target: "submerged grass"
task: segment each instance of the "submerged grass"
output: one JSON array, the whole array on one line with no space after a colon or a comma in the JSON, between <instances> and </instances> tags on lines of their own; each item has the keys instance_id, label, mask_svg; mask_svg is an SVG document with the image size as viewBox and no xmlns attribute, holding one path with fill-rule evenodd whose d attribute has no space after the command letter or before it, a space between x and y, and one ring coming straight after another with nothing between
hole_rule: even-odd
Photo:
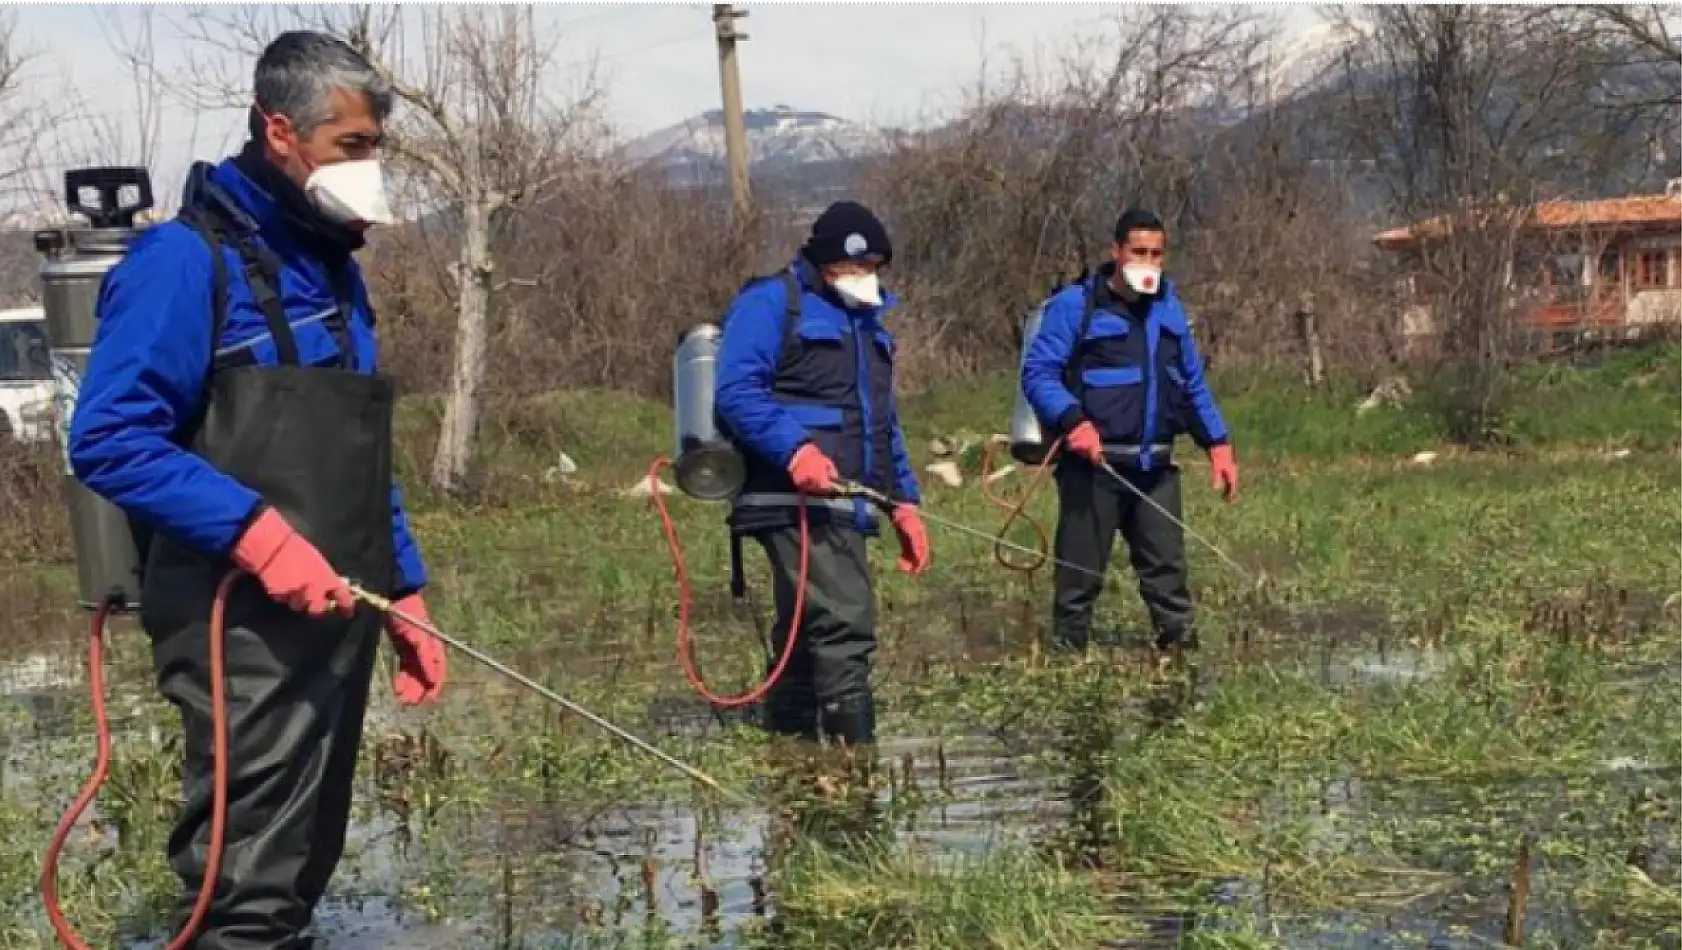
<instances>
[{"instance_id":1,"label":"submerged grass","mask_svg":"<svg viewBox=\"0 0 1682 950\"><path fill-rule=\"evenodd\" d=\"M379 694L365 747L358 829L337 891L388 898L421 921L467 934L448 946L1081 947L1132 945L1174 920L1182 947L1300 946L1308 922L1363 920L1498 939L1519 840L1533 841L1528 946L1675 946L1682 849L1676 817L1681 513L1677 504L1675 352L1666 350L1583 371L1546 370L1510 427L1525 438L1514 452L1445 455L1429 468L1404 464L1413 451L1438 447L1422 409L1353 414L1354 391L1312 395L1235 383L1226 404L1243 441L1244 497L1233 507L1215 501L1198 460L1187 459L1187 521L1268 579L1257 588L1192 544L1193 579L1208 648L1193 669L1159 668L1122 646L1077 662L1050 662L1034 647L1049 613L1049 575L1001 571L985 545L935 528L935 568L916 582L879 567L881 733L925 737L894 766L884 832L868 847L834 847L805 834L774 848L764 816L722 811L697 825L683 780L456 658L453 688L436 709L408 712ZM430 603L437 622L736 787L763 791L767 742L693 698L674 668L675 589L659 529L643 501L620 497L665 446L663 412L637 400L572 394L526 404L486 445L491 482L479 507L445 507L418 496L415 517L435 581ZM124 623L111 659L124 729L96 828L76 839L60 888L97 943L153 927L174 889L160 852L174 802L175 714L151 694L144 639ZM24 686L0 680L34 715L7 707L0 804L0 949L47 947L33 888L41 846L92 754L78 683ZM755 603L730 603L720 507L672 501L697 588L696 641L714 689L737 692L756 682L762 660L756 629L770 614L762 565L748 558ZM68 573L50 560L6 571L9 654L57 654L79 640L82 619L63 607ZM982 381L923 397L905 409L914 444L1008 412L1009 387ZM989 844L979 829L953 846L951 814L985 826L1011 796L1046 794L1054 817ZM1010 776L956 777L959 743L986 748L1039 785L988 799ZM1001 518L973 489L929 485L928 510L985 529ZM1129 574L1116 573L1100 606L1099 629L1137 632L1145 624ZM723 904L723 932L697 924L709 888ZM582 467L567 480L542 474L563 449ZM404 426L424 431L427 407L412 402ZM1029 510L1050 525L1054 500L1047 491Z\"/></svg>"},{"instance_id":2,"label":"submerged grass","mask_svg":"<svg viewBox=\"0 0 1682 950\"><path fill-rule=\"evenodd\" d=\"M765 945L779 947L874 947L914 950L965 947L1017 950L1045 947L1089 947L1117 932L1119 918L1101 897L1090 878L1021 850L1002 850L979 857L941 861L913 851L859 858L840 856L831 850L803 845L789 855L791 869L779 882L785 894Z\"/></svg>"}]
</instances>

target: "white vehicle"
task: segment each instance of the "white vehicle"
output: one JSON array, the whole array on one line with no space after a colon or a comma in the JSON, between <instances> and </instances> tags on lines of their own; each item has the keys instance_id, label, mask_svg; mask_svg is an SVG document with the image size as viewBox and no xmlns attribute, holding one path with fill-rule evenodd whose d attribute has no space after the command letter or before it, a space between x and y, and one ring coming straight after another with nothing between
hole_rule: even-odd
<instances>
[{"instance_id":1,"label":"white vehicle","mask_svg":"<svg viewBox=\"0 0 1682 950\"><path fill-rule=\"evenodd\" d=\"M0 441L39 442L54 439L54 405L55 385L53 367L47 343L43 308L35 306L0 311Z\"/></svg>"}]
</instances>

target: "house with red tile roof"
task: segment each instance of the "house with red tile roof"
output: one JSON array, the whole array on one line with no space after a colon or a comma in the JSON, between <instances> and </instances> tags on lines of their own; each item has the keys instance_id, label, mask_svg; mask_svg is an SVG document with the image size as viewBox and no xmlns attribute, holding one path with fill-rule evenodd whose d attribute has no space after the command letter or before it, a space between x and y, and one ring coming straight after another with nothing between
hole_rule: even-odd
<instances>
[{"instance_id":1,"label":"house with red tile roof","mask_svg":"<svg viewBox=\"0 0 1682 950\"><path fill-rule=\"evenodd\" d=\"M1539 202L1523 216L1507 276L1507 287L1518 299L1519 325L1537 331L1544 344L1563 344L1576 339L1633 337L1661 325L1682 323L1682 179L1677 179L1660 195L1632 195L1600 200ZM1422 251L1449 238L1456 220L1443 216L1384 231L1373 238L1377 246L1400 256L1413 275L1407 280L1408 304L1402 316L1402 333L1411 345L1437 333L1418 265Z\"/></svg>"}]
</instances>

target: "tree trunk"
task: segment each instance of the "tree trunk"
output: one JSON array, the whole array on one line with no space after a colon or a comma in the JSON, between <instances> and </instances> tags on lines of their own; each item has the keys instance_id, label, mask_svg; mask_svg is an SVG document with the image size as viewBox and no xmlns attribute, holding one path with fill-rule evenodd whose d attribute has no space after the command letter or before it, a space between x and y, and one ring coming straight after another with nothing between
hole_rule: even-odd
<instances>
[{"instance_id":1,"label":"tree trunk","mask_svg":"<svg viewBox=\"0 0 1682 950\"><path fill-rule=\"evenodd\" d=\"M1322 388L1325 383L1325 363L1322 343L1318 327L1315 301L1312 293L1303 295L1297 315L1298 331L1306 363L1305 368L1305 379L1312 388Z\"/></svg>"},{"instance_id":2,"label":"tree trunk","mask_svg":"<svg viewBox=\"0 0 1682 950\"><path fill-rule=\"evenodd\" d=\"M485 378L489 307L493 269L488 245L492 211L489 201L479 197L464 203L460 252L456 266L457 314L452 378L431 473L432 488L451 495L464 490L472 474L473 453L480 412L480 397Z\"/></svg>"}]
</instances>

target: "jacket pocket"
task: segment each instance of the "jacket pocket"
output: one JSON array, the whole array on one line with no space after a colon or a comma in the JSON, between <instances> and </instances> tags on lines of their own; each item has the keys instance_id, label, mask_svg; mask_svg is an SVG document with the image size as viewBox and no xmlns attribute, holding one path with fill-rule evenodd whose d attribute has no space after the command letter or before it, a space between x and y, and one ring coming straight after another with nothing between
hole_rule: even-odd
<instances>
[{"instance_id":1,"label":"jacket pocket","mask_svg":"<svg viewBox=\"0 0 1682 950\"><path fill-rule=\"evenodd\" d=\"M1107 442L1131 443L1137 440L1141 431L1144 402L1143 371L1137 366L1119 366L1083 370L1081 377L1084 409Z\"/></svg>"},{"instance_id":2,"label":"jacket pocket","mask_svg":"<svg viewBox=\"0 0 1682 950\"><path fill-rule=\"evenodd\" d=\"M799 402L782 402L781 404L797 422L809 429L817 429L840 430L843 424L843 411L841 407L828 405Z\"/></svg>"}]
</instances>

